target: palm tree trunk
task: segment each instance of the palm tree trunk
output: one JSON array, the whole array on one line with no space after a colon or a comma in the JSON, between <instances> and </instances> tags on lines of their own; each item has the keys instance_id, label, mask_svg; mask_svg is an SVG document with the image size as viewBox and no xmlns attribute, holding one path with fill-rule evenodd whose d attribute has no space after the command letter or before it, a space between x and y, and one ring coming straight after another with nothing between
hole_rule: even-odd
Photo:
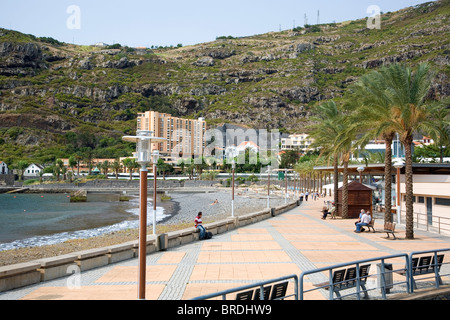
<instances>
[{"instance_id":1,"label":"palm tree trunk","mask_svg":"<svg viewBox=\"0 0 450 320\"><path fill-rule=\"evenodd\" d=\"M404 142L402 141L404 145L405 149L405 176L406 198L406 205L405 203L406 211L406 239L414 239L413 202L413 183L412 160L412 151L411 147L412 141L412 136L406 137Z\"/></svg>"},{"instance_id":2,"label":"palm tree trunk","mask_svg":"<svg viewBox=\"0 0 450 320\"><path fill-rule=\"evenodd\" d=\"M394 135L394 133L384 136L386 145L385 156L385 171L384 175L385 183L385 213L384 218L385 222L392 222L392 205L391 201L392 197L392 151L391 147Z\"/></svg>"},{"instance_id":3,"label":"palm tree trunk","mask_svg":"<svg viewBox=\"0 0 450 320\"><path fill-rule=\"evenodd\" d=\"M342 218L347 220L348 216L348 161L346 158L344 161L343 178L342 197Z\"/></svg>"},{"instance_id":4,"label":"palm tree trunk","mask_svg":"<svg viewBox=\"0 0 450 320\"><path fill-rule=\"evenodd\" d=\"M337 207L338 199L338 161L337 156L336 154L333 160L334 175L333 179L334 187L334 202Z\"/></svg>"},{"instance_id":5,"label":"palm tree trunk","mask_svg":"<svg viewBox=\"0 0 450 320\"><path fill-rule=\"evenodd\" d=\"M319 171L319 180L318 191L320 195L322 195L323 181L324 177L323 176L322 171Z\"/></svg>"}]
</instances>

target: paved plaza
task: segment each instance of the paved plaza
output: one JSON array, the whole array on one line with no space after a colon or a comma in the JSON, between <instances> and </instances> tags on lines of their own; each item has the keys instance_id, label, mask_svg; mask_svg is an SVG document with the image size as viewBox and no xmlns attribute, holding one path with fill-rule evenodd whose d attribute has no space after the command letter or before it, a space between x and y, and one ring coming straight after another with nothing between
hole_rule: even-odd
<instances>
[{"instance_id":1,"label":"paved plaza","mask_svg":"<svg viewBox=\"0 0 450 320\"><path fill-rule=\"evenodd\" d=\"M210 240L195 242L147 255L147 275L146 298L152 300L187 300L198 296L293 274L298 276L304 271L352 261L423 250L445 249L450 247L450 237L433 233L415 230L415 240L405 240L404 228L397 226L397 240L387 239L386 234L380 231L374 233L370 232L354 233L354 220L331 219L321 220L321 211L323 199L305 202L300 206L278 216L225 233L216 235ZM83 272L77 279L73 276L41 283L23 288L0 293L0 300L137 300L137 288L138 258ZM321 291L315 291L307 299L322 300L328 299ZM375 229L381 230L383 222L381 219L375 221ZM288 293L294 292L291 284L288 289ZM446 257L444 263L450 258Z\"/></svg>"}]
</instances>

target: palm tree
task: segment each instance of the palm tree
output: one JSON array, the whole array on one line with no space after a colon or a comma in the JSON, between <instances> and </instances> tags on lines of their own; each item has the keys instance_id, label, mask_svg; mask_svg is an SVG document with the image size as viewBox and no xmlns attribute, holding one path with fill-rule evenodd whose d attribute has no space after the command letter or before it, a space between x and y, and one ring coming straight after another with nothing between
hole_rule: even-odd
<instances>
[{"instance_id":1,"label":"palm tree","mask_svg":"<svg viewBox=\"0 0 450 320\"><path fill-rule=\"evenodd\" d=\"M68 164L71 168L72 169L72 173L74 172L74 168L77 164L78 162L75 156L71 155L73 156L70 156L68 160Z\"/></svg>"},{"instance_id":2,"label":"palm tree","mask_svg":"<svg viewBox=\"0 0 450 320\"><path fill-rule=\"evenodd\" d=\"M111 165L111 167L115 173L116 180L118 180L118 174L121 168L121 165L118 159L116 159Z\"/></svg>"},{"instance_id":3,"label":"palm tree","mask_svg":"<svg viewBox=\"0 0 450 320\"><path fill-rule=\"evenodd\" d=\"M306 182L305 180L304 186L307 191L310 191L311 181L311 174L313 173L314 169L315 161L313 160L309 160L307 161L303 161L297 162L294 166L294 170L301 176L305 177Z\"/></svg>"},{"instance_id":4,"label":"palm tree","mask_svg":"<svg viewBox=\"0 0 450 320\"><path fill-rule=\"evenodd\" d=\"M63 161L60 159L59 158L56 162L55 169L56 169L55 172L57 179L58 182L59 180L59 176L62 172L63 174L63 180L65 180L65 167ZM64 173L63 171L64 170Z\"/></svg>"},{"instance_id":5,"label":"palm tree","mask_svg":"<svg viewBox=\"0 0 450 320\"><path fill-rule=\"evenodd\" d=\"M82 153L83 159L88 165L88 175L91 175L92 171L92 163L94 156L94 150L90 147L86 147L82 148Z\"/></svg>"},{"instance_id":6,"label":"palm tree","mask_svg":"<svg viewBox=\"0 0 450 320\"><path fill-rule=\"evenodd\" d=\"M108 171L111 166L108 160L103 161L99 166L101 170L102 168L105 177L107 178L108 174Z\"/></svg>"},{"instance_id":7,"label":"palm tree","mask_svg":"<svg viewBox=\"0 0 450 320\"><path fill-rule=\"evenodd\" d=\"M405 176L406 198L406 239L414 239L413 220L413 183L412 160L412 148L413 136L414 132L429 133L435 135L439 134L432 117L439 107L439 103L430 103L427 99L431 84L432 74L428 65L424 64L419 65L414 73L411 68L401 64L394 64L383 68L379 71L378 82L377 100L389 106L389 111L390 121L385 122L382 126L398 133L401 141L405 149Z\"/></svg>"},{"instance_id":8,"label":"palm tree","mask_svg":"<svg viewBox=\"0 0 450 320\"><path fill-rule=\"evenodd\" d=\"M392 142L395 136L395 129L392 122L392 103L384 94L386 89L384 77L385 72L384 69L378 71L374 71L361 77L357 83L351 87L352 98L348 106L355 109L351 116L351 121L368 130L359 141L361 146L365 145L369 139L380 137L384 139L386 147L384 161L385 166L384 170L385 192L385 222L392 222L392 154Z\"/></svg>"},{"instance_id":9,"label":"palm tree","mask_svg":"<svg viewBox=\"0 0 450 320\"><path fill-rule=\"evenodd\" d=\"M316 107L315 113L318 114L312 119L317 122L308 128L312 129L309 134L315 141L309 146L312 148L319 148L320 150L319 158L324 157L333 162L334 172L334 201L336 205L338 201L338 167L339 151L334 148L337 141L337 137L339 133L339 124L342 120L342 116L335 102L331 100Z\"/></svg>"},{"instance_id":10,"label":"palm tree","mask_svg":"<svg viewBox=\"0 0 450 320\"><path fill-rule=\"evenodd\" d=\"M77 175L79 178L80 174L80 163L84 158L82 152L81 153L80 151L75 153L74 157L77 163L76 166L77 164Z\"/></svg>"},{"instance_id":11,"label":"palm tree","mask_svg":"<svg viewBox=\"0 0 450 320\"><path fill-rule=\"evenodd\" d=\"M166 174L167 172L171 172L173 170L173 166L171 164L165 163L163 159L159 158L157 164L157 170L158 174L161 173L162 173L163 177L163 180L166 180Z\"/></svg>"},{"instance_id":12,"label":"palm tree","mask_svg":"<svg viewBox=\"0 0 450 320\"><path fill-rule=\"evenodd\" d=\"M387 94L394 106L393 111L395 122L396 130L405 149L405 176L406 198L406 239L414 239L413 220L413 183L412 160L412 152L413 134L416 132L439 134L431 117L436 111L438 105L429 103L426 99L431 85L432 75L428 64L421 64L415 72L403 65L394 65L387 69L387 74L388 86Z\"/></svg>"},{"instance_id":13,"label":"palm tree","mask_svg":"<svg viewBox=\"0 0 450 320\"><path fill-rule=\"evenodd\" d=\"M129 170L130 178L130 182L132 179L133 170L140 167L141 166L137 163L135 158L124 158L126 159L122 160L124 167L125 167Z\"/></svg>"},{"instance_id":14,"label":"palm tree","mask_svg":"<svg viewBox=\"0 0 450 320\"><path fill-rule=\"evenodd\" d=\"M357 135L362 129L358 124L353 122L350 117L348 117L343 114L343 119L339 122L338 127L338 134L336 138L336 143L334 146L335 153L339 153L341 156L341 160L343 164L343 175L342 198L342 218L348 218L348 166L351 156L360 146L355 142Z\"/></svg>"},{"instance_id":15,"label":"palm tree","mask_svg":"<svg viewBox=\"0 0 450 320\"><path fill-rule=\"evenodd\" d=\"M440 163L443 163L444 153L449 150L450 146L450 115L448 107L443 104L436 107L436 113L432 117L435 123L436 128L436 132L431 132L431 136L435 142L436 147L438 148L439 152Z\"/></svg>"},{"instance_id":16,"label":"palm tree","mask_svg":"<svg viewBox=\"0 0 450 320\"><path fill-rule=\"evenodd\" d=\"M19 160L18 162L14 163L13 167L17 169L18 173L19 182L20 181L22 181L24 172L25 170L29 165L29 163L25 160Z\"/></svg>"}]
</instances>

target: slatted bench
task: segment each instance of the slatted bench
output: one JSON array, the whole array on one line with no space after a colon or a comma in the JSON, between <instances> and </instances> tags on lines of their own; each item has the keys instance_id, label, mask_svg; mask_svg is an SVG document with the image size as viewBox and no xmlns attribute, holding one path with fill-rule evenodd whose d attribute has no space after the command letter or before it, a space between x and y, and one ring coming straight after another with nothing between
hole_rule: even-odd
<instances>
[{"instance_id":1,"label":"slatted bench","mask_svg":"<svg viewBox=\"0 0 450 320\"><path fill-rule=\"evenodd\" d=\"M386 232L389 239L391 237L388 235L392 234L394 239L396 239L395 232L395 223L387 222L384 225L384 232Z\"/></svg>"},{"instance_id":2,"label":"slatted bench","mask_svg":"<svg viewBox=\"0 0 450 320\"><path fill-rule=\"evenodd\" d=\"M263 300L281 300L286 296L287 286L288 288L288 281L280 283L270 286L265 286L263 289ZM261 300L260 288L254 290L250 290L243 292L236 294L236 300ZM269 298L270 295L270 299Z\"/></svg>"},{"instance_id":3,"label":"slatted bench","mask_svg":"<svg viewBox=\"0 0 450 320\"><path fill-rule=\"evenodd\" d=\"M444 254L440 254L442 255L437 255L437 265L435 262L435 256L428 256L416 257L411 259L411 269L412 275L411 273L412 284L415 289L417 289L416 283L413 276L418 276L428 274L435 274L437 282L441 285L443 284L442 280L439 274L444 258ZM401 275L406 276L406 267L405 270L399 272L395 272ZM435 269L435 264L437 268Z\"/></svg>"},{"instance_id":4,"label":"slatted bench","mask_svg":"<svg viewBox=\"0 0 450 320\"><path fill-rule=\"evenodd\" d=\"M342 298L340 291L357 287L358 284L357 277L356 267L352 267L350 268L337 270L333 272L332 283L328 282L314 284L315 287L323 288L326 290L331 290L336 295L338 299ZM359 284L363 290L365 299L369 298L366 287L365 286L369 272L370 264L366 265L360 266L359 273L360 279Z\"/></svg>"},{"instance_id":5,"label":"slatted bench","mask_svg":"<svg viewBox=\"0 0 450 320\"><path fill-rule=\"evenodd\" d=\"M368 225L367 225L369 232L372 228L372 232L374 233L376 232L374 228L375 219L372 219Z\"/></svg>"}]
</instances>

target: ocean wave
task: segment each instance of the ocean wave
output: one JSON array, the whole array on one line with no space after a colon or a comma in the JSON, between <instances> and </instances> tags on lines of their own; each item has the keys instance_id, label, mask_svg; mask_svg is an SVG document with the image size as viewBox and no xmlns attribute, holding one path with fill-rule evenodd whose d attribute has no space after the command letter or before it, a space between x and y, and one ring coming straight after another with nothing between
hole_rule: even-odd
<instances>
[{"instance_id":1,"label":"ocean wave","mask_svg":"<svg viewBox=\"0 0 450 320\"><path fill-rule=\"evenodd\" d=\"M75 239L85 239L123 230L131 229L135 229L139 227L139 220L127 220L116 224L84 230L80 230L68 232L63 232L55 234L42 236L36 236L7 243L0 243L0 251L3 251L27 247L37 247L56 244ZM139 203L139 199L131 199L130 203L132 207L126 210L128 212L139 217L140 212ZM169 216L162 207L157 207L156 214L156 224ZM153 224L153 218L152 214L153 210L153 204L148 202L147 211L147 225L149 226ZM135 206L137 202L137 208Z\"/></svg>"}]
</instances>

